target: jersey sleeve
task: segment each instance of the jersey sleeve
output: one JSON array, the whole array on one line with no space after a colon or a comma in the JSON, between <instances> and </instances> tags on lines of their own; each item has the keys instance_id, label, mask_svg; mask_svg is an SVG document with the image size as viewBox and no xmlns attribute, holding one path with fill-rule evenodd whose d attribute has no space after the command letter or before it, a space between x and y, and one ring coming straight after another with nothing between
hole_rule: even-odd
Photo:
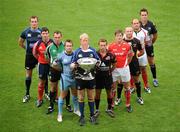
<instances>
[{"instance_id":1,"label":"jersey sleeve","mask_svg":"<svg viewBox=\"0 0 180 132\"><path fill-rule=\"evenodd\" d=\"M143 50L143 48L139 40L137 39L136 38L137 48L139 51L142 50Z\"/></svg>"},{"instance_id":2,"label":"jersey sleeve","mask_svg":"<svg viewBox=\"0 0 180 132\"><path fill-rule=\"evenodd\" d=\"M153 22L151 28L152 26L152 34L156 34L157 32L156 26Z\"/></svg>"},{"instance_id":3,"label":"jersey sleeve","mask_svg":"<svg viewBox=\"0 0 180 132\"><path fill-rule=\"evenodd\" d=\"M20 36L22 39L26 39L26 30L22 32Z\"/></svg>"},{"instance_id":4,"label":"jersey sleeve","mask_svg":"<svg viewBox=\"0 0 180 132\"><path fill-rule=\"evenodd\" d=\"M71 63L76 63L78 59L77 55L80 49L79 48L75 50L73 55Z\"/></svg>"},{"instance_id":5,"label":"jersey sleeve","mask_svg":"<svg viewBox=\"0 0 180 132\"><path fill-rule=\"evenodd\" d=\"M111 61L112 63L116 63L117 61L115 56L112 52L111 55Z\"/></svg>"}]
</instances>

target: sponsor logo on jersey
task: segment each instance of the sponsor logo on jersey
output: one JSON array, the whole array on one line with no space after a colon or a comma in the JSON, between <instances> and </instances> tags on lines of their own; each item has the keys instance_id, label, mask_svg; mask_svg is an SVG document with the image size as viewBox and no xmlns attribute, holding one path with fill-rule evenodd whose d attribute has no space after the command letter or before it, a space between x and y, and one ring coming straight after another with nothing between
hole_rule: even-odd
<instances>
[{"instance_id":1,"label":"sponsor logo on jersey","mask_svg":"<svg viewBox=\"0 0 180 132\"><path fill-rule=\"evenodd\" d=\"M101 66L105 67L103 66L106 66L104 62L103 63L102 61Z\"/></svg>"},{"instance_id":2,"label":"sponsor logo on jersey","mask_svg":"<svg viewBox=\"0 0 180 132\"><path fill-rule=\"evenodd\" d=\"M126 50L126 48L122 48L122 50Z\"/></svg>"}]
</instances>

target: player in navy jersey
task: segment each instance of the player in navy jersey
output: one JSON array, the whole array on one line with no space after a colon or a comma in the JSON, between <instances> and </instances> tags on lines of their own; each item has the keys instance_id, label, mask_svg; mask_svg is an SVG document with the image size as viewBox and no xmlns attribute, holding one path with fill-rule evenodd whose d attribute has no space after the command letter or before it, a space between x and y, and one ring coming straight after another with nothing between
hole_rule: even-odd
<instances>
[{"instance_id":1,"label":"player in navy jersey","mask_svg":"<svg viewBox=\"0 0 180 132\"><path fill-rule=\"evenodd\" d=\"M156 88L158 86L158 82L156 74L156 67L154 57L154 46L153 46L157 39L158 33L157 35L157 30L155 24L149 20L148 19L148 10L144 8L140 10L140 17L141 27L147 30L148 32L149 37L150 35L151 40L148 44L147 43L145 47L146 51L148 60L148 62L150 66L151 71L153 78L153 84Z\"/></svg>"},{"instance_id":2,"label":"player in navy jersey","mask_svg":"<svg viewBox=\"0 0 180 132\"><path fill-rule=\"evenodd\" d=\"M42 29L38 28L38 17L36 16L31 16L30 19L30 27L29 27L22 32L18 41L20 47L21 47L26 50L25 62L26 76L25 82L26 88L26 92L24 98L23 96L23 100L24 104L26 101L27 103L30 98L30 92L29 94L30 89L32 74L33 69L36 65L38 62L36 58L32 55L32 49L33 45L37 42L37 40L41 39L41 30Z\"/></svg>"},{"instance_id":3,"label":"player in navy jersey","mask_svg":"<svg viewBox=\"0 0 180 132\"><path fill-rule=\"evenodd\" d=\"M99 45L99 51L98 49L97 53L101 61L101 62L98 68L97 66L96 73L96 77L95 75L96 82L96 86L95 103L96 107L95 116L96 118L100 114L99 110L100 98L102 89L105 88L106 90L107 96L107 100L108 106L106 110L106 112L110 117L114 117L114 113L111 106L112 102L111 91L113 82L112 77L112 71L114 70L116 61L115 55L111 53L107 50L107 40L105 39L100 39L98 43Z\"/></svg>"},{"instance_id":4,"label":"player in navy jersey","mask_svg":"<svg viewBox=\"0 0 180 132\"><path fill-rule=\"evenodd\" d=\"M88 101L90 112L90 122L93 124L97 124L96 119L94 115L94 95L95 81L95 77L94 68L88 69L87 71L87 68L91 66L89 64L88 67L84 68L82 68L82 66L80 62L78 61L82 60L82 62L93 62L90 60L99 60L99 58L97 54L95 49L89 46L89 38L87 34L85 33L81 35L80 34L80 39L81 47L76 50L75 51L72 61L71 68L75 70L75 76L77 85L78 95L79 107L81 115L80 120L79 119L80 126L83 126L85 124L84 113L84 106L85 92L85 88L87 91ZM91 65L92 67L94 66L92 65ZM84 59L85 57L85 61Z\"/></svg>"}]
</instances>

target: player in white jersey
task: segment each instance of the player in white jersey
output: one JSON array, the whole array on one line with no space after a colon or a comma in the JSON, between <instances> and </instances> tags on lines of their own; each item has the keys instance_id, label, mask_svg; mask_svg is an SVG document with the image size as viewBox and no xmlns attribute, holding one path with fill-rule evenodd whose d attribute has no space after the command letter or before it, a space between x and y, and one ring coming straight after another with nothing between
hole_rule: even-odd
<instances>
[{"instance_id":1,"label":"player in white jersey","mask_svg":"<svg viewBox=\"0 0 180 132\"><path fill-rule=\"evenodd\" d=\"M140 69L141 71L144 84L145 90L147 93L151 93L150 87L149 86L147 72L147 68L146 68L148 63L147 56L145 49L145 46L150 40L149 36L147 35L148 31L140 27L140 23L138 19L133 19L132 23L132 27L134 31L133 34L133 36L140 40L141 43L143 48L144 48L144 54L142 56L138 57L139 65L140 65Z\"/></svg>"}]
</instances>

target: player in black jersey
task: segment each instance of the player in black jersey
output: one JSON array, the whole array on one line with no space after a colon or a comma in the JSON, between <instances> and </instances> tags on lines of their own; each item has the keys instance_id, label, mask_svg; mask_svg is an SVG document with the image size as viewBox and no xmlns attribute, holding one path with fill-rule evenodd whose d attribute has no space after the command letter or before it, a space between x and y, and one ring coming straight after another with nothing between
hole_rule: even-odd
<instances>
[{"instance_id":1,"label":"player in black jersey","mask_svg":"<svg viewBox=\"0 0 180 132\"><path fill-rule=\"evenodd\" d=\"M105 39L100 39L98 43L99 45L99 51L98 49L97 53L101 61L100 65L96 70L96 77L95 75L96 82L96 86L95 103L96 107L95 116L98 117L99 113L99 109L100 99L101 91L104 87L106 90L107 96L107 100L108 106L106 111L109 116L114 117L114 111L113 113L111 105L112 103L111 90L113 82L112 78L112 74L111 73L115 66L116 60L115 56L107 50L107 40Z\"/></svg>"},{"instance_id":2,"label":"player in black jersey","mask_svg":"<svg viewBox=\"0 0 180 132\"><path fill-rule=\"evenodd\" d=\"M148 19L148 10L144 8L140 10L140 17L141 27L147 30L148 32L148 34L151 40L146 45L145 47L148 59L148 63L149 63L151 71L153 78L153 84L156 88L158 86L158 82L156 74L156 67L154 57L154 48L153 46L156 40L157 40L157 36L158 36L156 27L154 23L149 20Z\"/></svg>"},{"instance_id":3,"label":"player in black jersey","mask_svg":"<svg viewBox=\"0 0 180 132\"><path fill-rule=\"evenodd\" d=\"M142 105L143 103L144 105L144 102L141 96L141 86L139 78L140 73L140 69L138 60L137 56L140 56L144 54L144 52L141 44L139 40L133 37L133 31L132 27L126 27L125 32L124 40L130 44L131 45L135 55L134 55L130 64L129 63L131 76L134 81L136 87L137 97L137 102Z\"/></svg>"}]
</instances>

